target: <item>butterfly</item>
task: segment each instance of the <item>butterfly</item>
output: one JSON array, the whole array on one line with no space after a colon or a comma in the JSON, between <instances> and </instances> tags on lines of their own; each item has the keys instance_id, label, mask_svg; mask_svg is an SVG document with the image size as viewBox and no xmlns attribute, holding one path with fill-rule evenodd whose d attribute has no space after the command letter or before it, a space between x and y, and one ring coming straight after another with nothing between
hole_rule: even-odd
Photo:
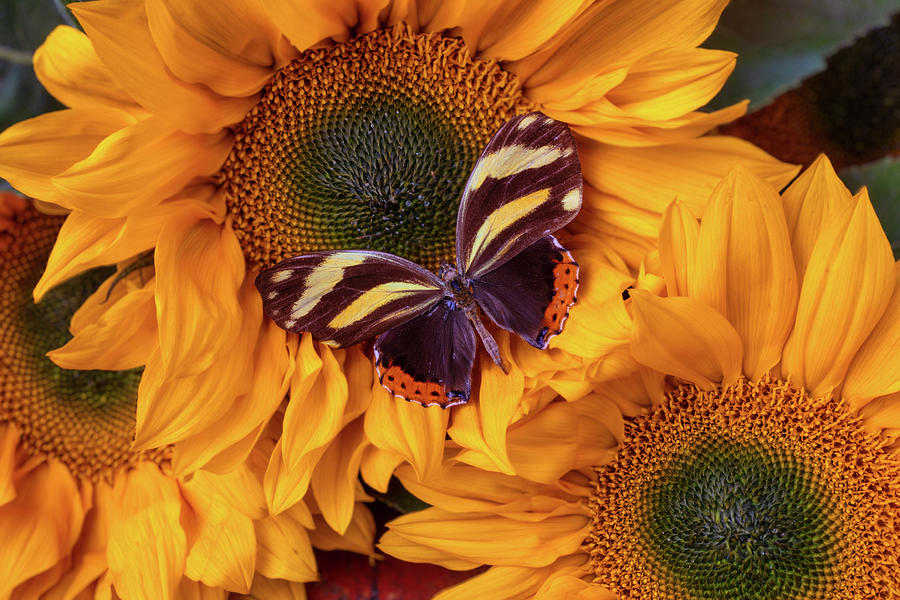
<instances>
[{"instance_id":1,"label":"butterfly","mask_svg":"<svg viewBox=\"0 0 900 600\"><path fill-rule=\"evenodd\" d=\"M280 327L293 333L310 332L314 338L334 347L344 347L375 337L374 356L377 378L391 394L422 405L448 407L470 400L471 375L476 349L476 334L495 363L507 373L498 345L479 318L483 311L497 326L515 333L536 348L546 349L550 339L561 332L577 294L579 265L552 234L575 218L582 203L582 175L575 142L567 126L540 113L530 113L507 121L487 144L467 180L457 213L455 265L443 265L438 275L402 257L371 250L321 251L291 258L261 272L256 280L266 314Z\"/></svg>"}]
</instances>

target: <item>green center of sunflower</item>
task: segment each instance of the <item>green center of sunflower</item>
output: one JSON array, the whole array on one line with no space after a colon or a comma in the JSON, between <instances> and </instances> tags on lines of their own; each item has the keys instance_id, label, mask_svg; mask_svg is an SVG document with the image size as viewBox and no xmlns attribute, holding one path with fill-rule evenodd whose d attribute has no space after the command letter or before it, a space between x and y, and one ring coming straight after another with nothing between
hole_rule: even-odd
<instances>
[{"instance_id":1,"label":"green center of sunflower","mask_svg":"<svg viewBox=\"0 0 900 600\"><path fill-rule=\"evenodd\" d=\"M307 51L276 74L259 101L237 129L235 143L220 175L236 234L250 263L266 267L290 257L320 250L347 249L372 249L398 254L434 270L454 257L457 208L465 182L484 145L507 119L532 110L515 77L494 63L471 58L461 40L434 34L412 35L404 25L388 30L380 30L328 48Z\"/></svg>"},{"instance_id":2,"label":"green center of sunflower","mask_svg":"<svg viewBox=\"0 0 900 600\"><path fill-rule=\"evenodd\" d=\"M867 433L836 399L809 399L803 392L776 380L766 379L754 384L743 381L727 389L704 392L690 385L680 386L655 413L628 423L625 445L612 463L598 469L598 483L590 504L595 516L592 532L586 544L597 581L624 597L636 599L721 600L781 600L789 598L853 599L874 598L896 580L895 565L900 553L894 540L900 521L900 469L877 438Z\"/></svg>"},{"instance_id":3,"label":"green center of sunflower","mask_svg":"<svg viewBox=\"0 0 900 600\"><path fill-rule=\"evenodd\" d=\"M29 207L19 217L0 255L0 408L0 421L14 424L21 435L20 446L29 454L54 457L64 463L74 475L92 479L110 476L113 470L138 457L130 448L134 433L137 391L141 375L141 369L120 372L67 370L56 366L45 353L64 344L72 337L67 328L74 312L115 269L107 268L91 270L54 288L37 305L32 301L31 292L40 277L63 218L44 215Z\"/></svg>"}]
</instances>

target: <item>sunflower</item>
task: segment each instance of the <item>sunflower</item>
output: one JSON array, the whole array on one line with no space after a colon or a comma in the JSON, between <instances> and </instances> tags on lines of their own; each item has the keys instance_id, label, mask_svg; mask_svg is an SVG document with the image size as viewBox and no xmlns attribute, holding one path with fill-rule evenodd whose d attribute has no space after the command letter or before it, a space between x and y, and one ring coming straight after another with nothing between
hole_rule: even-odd
<instances>
[{"instance_id":1,"label":"sunflower","mask_svg":"<svg viewBox=\"0 0 900 600\"><path fill-rule=\"evenodd\" d=\"M459 570L489 563L493 568L441 593L437 598L608 598L706 600L810 598L843 599L900 598L900 352L900 270L864 189L851 197L826 158L821 157L780 196L772 186L739 167L716 188L699 224L677 201L665 212L658 253L649 254L645 268L665 283L661 295L634 288L629 294L633 325L627 347L638 368L624 377L598 384L593 393L575 402L558 402L509 429L509 451L519 475L514 477L474 464L454 443L442 477L422 484L405 464L397 471L406 486L433 507L395 519L379 544L381 549L406 561L433 562Z\"/></svg>"},{"instance_id":2,"label":"sunflower","mask_svg":"<svg viewBox=\"0 0 900 600\"><path fill-rule=\"evenodd\" d=\"M130 308L114 314L95 303L88 308L105 336L81 335L52 357L69 369L138 352L126 332L142 323L156 332L137 343L146 363L137 401L136 450L172 445L175 471L184 475L215 461L217 470L241 456L287 394L283 437L267 473L266 500L274 513L305 497L317 463L328 453L340 455L382 483L399 462L410 461L424 478L439 469L446 433L509 470L500 442L509 423L547 403L558 392L572 399L588 394L583 375L601 368L606 349L622 340L621 309L608 328L582 317L618 298L638 254L651 243L666 200L676 195L697 211L716 180L740 160L777 185L787 184L794 170L748 144L728 137L696 137L744 113L744 103L711 113L697 111L720 87L734 65L734 54L696 47L716 25L724 0L665 0L648 7L638 0L543 2L441 2L229 0L217 2L154 0L102 0L69 5L86 33L60 26L35 54L35 70L46 88L70 108L15 125L0 136L0 175L29 195L70 210L34 296L91 267L153 257L154 291L129 295ZM259 270L287 257L316 250L360 247L397 253L431 268L451 259L460 191L483 145L506 119L535 109L569 124L579 137L587 186L584 214L562 237L586 267L581 302L554 351L538 354L502 334L497 340L514 363L505 379L484 367L479 396L510 398L509 402L483 402L455 411L427 410L391 398L373 379L371 357L359 348L335 350L281 331L262 316L261 301L251 284ZM370 443L329 450L344 428L364 415L362 430Z\"/></svg>"},{"instance_id":3,"label":"sunflower","mask_svg":"<svg viewBox=\"0 0 900 600\"><path fill-rule=\"evenodd\" d=\"M118 356L112 370L71 371L56 366L45 355L70 339L69 322L77 333L96 327L96 321L77 308L90 298L110 305L109 311L128 310L130 298L143 293L152 296L153 274L146 268L125 272L103 267L91 269L48 291L37 304L31 296L64 218L40 213L20 196L4 192L0 196L0 444L0 536L3 540L0 573L0 598L75 597L84 594L115 594L120 598L223 597L228 591L247 592L261 587L286 586L317 579L312 547L339 548L370 554L375 524L361 501L367 498L357 489L342 535L330 528L312 494L280 515L267 514L263 476L281 424L275 419L244 461L228 473L197 472L188 482L173 475L171 448L166 446L137 451L131 447L141 373L139 352ZM134 335L142 335L144 323L135 323Z\"/></svg>"}]
</instances>

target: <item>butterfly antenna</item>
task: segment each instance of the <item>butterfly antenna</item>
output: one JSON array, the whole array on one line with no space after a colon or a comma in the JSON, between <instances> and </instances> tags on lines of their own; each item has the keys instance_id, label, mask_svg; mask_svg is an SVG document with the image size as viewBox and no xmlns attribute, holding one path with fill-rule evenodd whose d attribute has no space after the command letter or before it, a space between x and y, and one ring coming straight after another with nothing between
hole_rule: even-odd
<instances>
[{"instance_id":1,"label":"butterfly antenna","mask_svg":"<svg viewBox=\"0 0 900 600\"><path fill-rule=\"evenodd\" d=\"M508 374L509 370L500 353L499 346L495 340L485 327L475 310L466 310L467 316L477 332L485 348L497 366L502 370L504 374Z\"/></svg>"}]
</instances>

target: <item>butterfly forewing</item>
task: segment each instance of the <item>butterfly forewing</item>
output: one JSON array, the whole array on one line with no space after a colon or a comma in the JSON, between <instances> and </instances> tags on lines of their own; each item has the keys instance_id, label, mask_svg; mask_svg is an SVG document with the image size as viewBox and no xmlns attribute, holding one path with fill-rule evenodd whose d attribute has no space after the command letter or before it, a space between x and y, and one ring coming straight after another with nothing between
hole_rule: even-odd
<instances>
[{"instance_id":1,"label":"butterfly forewing","mask_svg":"<svg viewBox=\"0 0 900 600\"><path fill-rule=\"evenodd\" d=\"M408 260L390 254L374 251L349 250L319 252L292 258L260 273L255 282L262 296L264 310L280 327L295 333L308 331L317 339L338 347L350 345L376 336L430 309L443 297L442 282L436 275Z\"/></svg>"},{"instance_id":2,"label":"butterfly forewing","mask_svg":"<svg viewBox=\"0 0 900 600\"><path fill-rule=\"evenodd\" d=\"M582 197L582 175L575 142L567 126L537 112L509 120L488 143L468 179L459 208L456 233L457 268L465 278L474 278L500 266L540 239L569 223L579 213Z\"/></svg>"}]
</instances>

